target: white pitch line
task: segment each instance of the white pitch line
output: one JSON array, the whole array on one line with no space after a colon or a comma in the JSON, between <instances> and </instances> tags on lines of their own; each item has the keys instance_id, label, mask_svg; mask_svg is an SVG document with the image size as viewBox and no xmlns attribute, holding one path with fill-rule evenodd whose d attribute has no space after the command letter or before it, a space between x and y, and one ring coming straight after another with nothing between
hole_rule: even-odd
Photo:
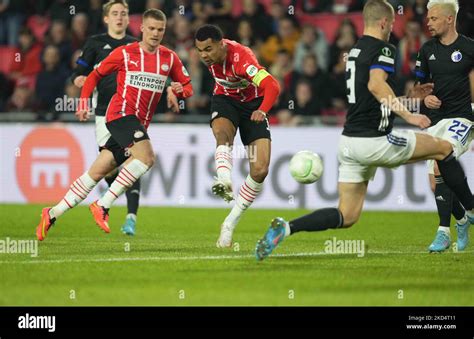
<instances>
[{"instance_id":1,"label":"white pitch line","mask_svg":"<svg viewBox=\"0 0 474 339\"><path fill-rule=\"evenodd\" d=\"M97 262L115 262L138 261L195 261L218 260L224 260L231 259L233 260L255 258L254 254L248 254L246 255L221 255L172 257L129 257L95 258L84 258L62 259L29 260L13 261L0 261L0 264L43 264L66 263ZM313 257L318 256L345 255L351 255L357 258L364 258L362 257L358 257L357 253L337 253L315 252L299 252L301 253L275 254L271 255L271 257ZM365 253L364 257L368 254L398 254L396 255L405 254L430 254L426 251L411 252L395 251L370 251ZM472 251L466 251L462 253L472 253Z\"/></svg>"}]
</instances>

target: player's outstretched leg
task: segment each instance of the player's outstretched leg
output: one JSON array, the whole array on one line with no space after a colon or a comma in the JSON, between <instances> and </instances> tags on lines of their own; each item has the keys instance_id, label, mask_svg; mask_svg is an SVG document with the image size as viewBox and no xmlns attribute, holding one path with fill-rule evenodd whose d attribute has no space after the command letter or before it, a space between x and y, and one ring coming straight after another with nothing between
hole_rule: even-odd
<instances>
[{"instance_id":1,"label":"player's outstretched leg","mask_svg":"<svg viewBox=\"0 0 474 339\"><path fill-rule=\"evenodd\" d=\"M270 228L262 239L257 242L255 255L257 260L262 260L271 254L278 244L285 238L298 232L305 231L311 232L332 229L346 228L350 227L357 222L361 214L367 190L368 181L357 183L339 183L338 188L340 199L338 208L324 208L288 222L281 218L277 218L273 220Z\"/></svg>"},{"instance_id":2,"label":"player's outstretched leg","mask_svg":"<svg viewBox=\"0 0 474 339\"><path fill-rule=\"evenodd\" d=\"M128 213L126 217L125 223L123 225L121 229L124 234L132 236L135 235L136 230L137 210L138 212L140 193L140 180L137 180L131 187L130 189L126 191Z\"/></svg>"}]
</instances>

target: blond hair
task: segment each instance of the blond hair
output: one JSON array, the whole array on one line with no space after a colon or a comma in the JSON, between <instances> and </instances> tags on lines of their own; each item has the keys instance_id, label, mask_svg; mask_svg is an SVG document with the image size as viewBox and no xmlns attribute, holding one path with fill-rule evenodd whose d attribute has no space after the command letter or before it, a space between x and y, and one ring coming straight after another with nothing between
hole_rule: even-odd
<instances>
[{"instance_id":1,"label":"blond hair","mask_svg":"<svg viewBox=\"0 0 474 339\"><path fill-rule=\"evenodd\" d=\"M394 18L394 10L392 6L385 0L369 0L365 5L363 9L363 16L365 25L371 25L385 17Z\"/></svg>"},{"instance_id":2,"label":"blond hair","mask_svg":"<svg viewBox=\"0 0 474 339\"><path fill-rule=\"evenodd\" d=\"M443 9L445 13L446 14L456 16L459 10L459 5L457 0L430 0L427 5L427 9L429 10L434 6L440 5Z\"/></svg>"},{"instance_id":3,"label":"blond hair","mask_svg":"<svg viewBox=\"0 0 474 339\"><path fill-rule=\"evenodd\" d=\"M108 16L111 8L114 5L119 4L123 6L128 10L129 8L128 3L125 1L127 0L111 0L109 1L103 5L102 10L103 8L103 16Z\"/></svg>"}]
</instances>

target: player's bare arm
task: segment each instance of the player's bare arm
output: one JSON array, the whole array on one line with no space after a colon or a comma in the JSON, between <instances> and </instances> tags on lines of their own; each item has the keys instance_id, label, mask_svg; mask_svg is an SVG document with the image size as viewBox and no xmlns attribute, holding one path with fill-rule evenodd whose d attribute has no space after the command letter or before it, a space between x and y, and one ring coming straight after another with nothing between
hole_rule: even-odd
<instances>
[{"instance_id":1,"label":"player's bare arm","mask_svg":"<svg viewBox=\"0 0 474 339\"><path fill-rule=\"evenodd\" d=\"M278 81L265 70L261 68L257 73L252 80L254 84L263 89L263 101L259 108L252 113L251 117L251 121L259 122L263 122L267 118L267 114L275 102L280 92L280 87Z\"/></svg>"},{"instance_id":2,"label":"player's bare arm","mask_svg":"<svg viewBox=\"0 0 474 339\"><path fill-rule=\"evenodd\" d=\"M389 108L396 108L391 110L398 115L408 123L423 129L429 127L431 123L429 118L424 115L414 115L402 104L386 81L388 76L386 72L380 69L371 69L368 85L369 90L380 103L388 103Z\"/></svg>"}]
</instances>

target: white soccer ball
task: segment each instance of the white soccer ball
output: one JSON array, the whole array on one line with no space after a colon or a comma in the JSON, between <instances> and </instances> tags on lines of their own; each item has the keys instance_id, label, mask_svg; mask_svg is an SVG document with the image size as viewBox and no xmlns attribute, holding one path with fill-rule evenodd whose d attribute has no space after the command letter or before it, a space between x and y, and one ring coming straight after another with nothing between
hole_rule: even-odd
<instances>
[{"instance_id":1,"label":"white soccer ball","mask_svg":"<svg viewBox=\"0 0 474 339\"><path fill-rule=\"evenodd\" d=\"M314 153L310 151L300 151L293 156L290 161L289 167L290 173L295 180L300 183L305 184L310 184L316 182L321 176L323 172L323 163L319 155Z\"/></svg>"}]
</instances>

